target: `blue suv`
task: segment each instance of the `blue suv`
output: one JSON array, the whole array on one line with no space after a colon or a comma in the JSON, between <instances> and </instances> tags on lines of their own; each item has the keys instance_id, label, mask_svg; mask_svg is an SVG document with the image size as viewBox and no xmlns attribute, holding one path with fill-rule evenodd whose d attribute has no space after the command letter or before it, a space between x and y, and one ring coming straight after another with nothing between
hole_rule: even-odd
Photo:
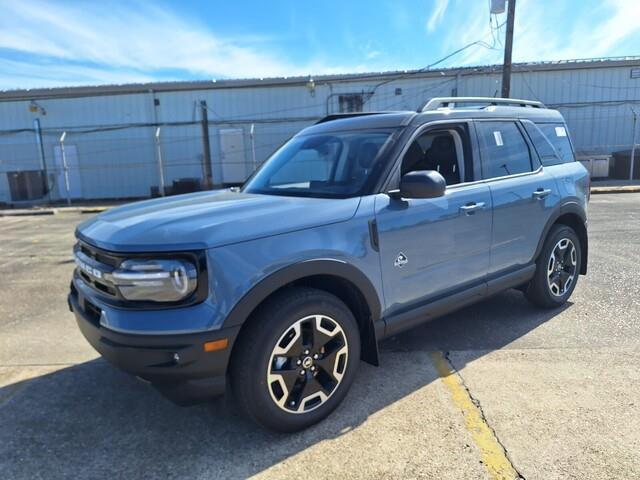
<instances>
[{"instance_id":1,"label":"blue suv","mask_svg":"<svg viewBox=\"0 0 640 480\"><path fill-rule=\"evenodd\" d=\"M68 302L86 339L110 362L148 382L178 404L196 403L227 391L238 409L263 426L280 431L296 431L324 419L345 397L361 360L377 365L379 340L509 288L519 288L533 304L550 309L566 302L587 267L587 206L590 184L587 170L576 160L562 115L538 102L492 98L435 98L418 111L331 115L299 133L275 152L242 188L203 192L145 201L113 209L80 225L76 231L75 268Z\"/></svg>"}]
</instances>

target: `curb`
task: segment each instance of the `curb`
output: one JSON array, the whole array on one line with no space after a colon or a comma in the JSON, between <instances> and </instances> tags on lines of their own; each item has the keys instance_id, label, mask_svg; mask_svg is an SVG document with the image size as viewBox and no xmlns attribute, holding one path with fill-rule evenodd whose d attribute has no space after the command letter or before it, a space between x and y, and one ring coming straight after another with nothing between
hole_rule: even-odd
<instances>
[{"instance_id":1,"label":"curb","mask_svg":"<svg viewBox=\"0 0 640 480\"><path fill-rule=\"evenodd\" d=\"M56 210L44 209L42 210L22 210L10 211L12 210L6 211L0 211L0 217L21 216L47 215L54 215Z\"/></svg>"},{"instance_id":2,"label":"curb","mask_svg":"<svg viewBox=\"0 0 640 480\"><path fill-rule=\"evenodd\" d=\"M67 207L65 208L54 208L30 209L0 210L0 217L34 216L41 215L53 215L69 213L94 214L100 213L110 208L111 207Z\"/></svg>"},{"instance_id":3,"label":"curb","mask_svg":"<svg viewBox=\"0 0 640 480\"><path fill-rule=\"evenodd\" d=\"M622 186L618 187L591 187L591 194L596 194L629 193L640 193L640 186Z\"/></svg>"}]
</instances>

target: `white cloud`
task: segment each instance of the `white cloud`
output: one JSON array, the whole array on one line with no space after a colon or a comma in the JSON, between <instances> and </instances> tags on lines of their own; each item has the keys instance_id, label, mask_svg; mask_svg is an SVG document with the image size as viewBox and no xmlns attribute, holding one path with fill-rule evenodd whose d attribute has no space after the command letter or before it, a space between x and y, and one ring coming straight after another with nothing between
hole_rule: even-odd
<instances>
[{"instance_id":1,"label":"white cloud","mask_svg":"<svg viewBox=\"0 0 640 480\"><path fill-rule=\"evenodd\" d=\"M427 30L432 33L437 27L440 23L446 11L449 1L450 0L436 0L434 9L426 24Z\"/></svg>"},{"instance_id":2,"label":"white cloud","mask_svg":"<svg viewBox=\"0 0 640 480\"><path fill-rule=\"evenodd\" d=\"M153 76L144 73L123 69L115 71L111 71L104 68L88 67L79 65L57 64L38 64L12 60L0 59L0 90L6 90L18 88L22 89L43 88L50 88L62 86L73 86L107 84L142 83L157 81Z\"/></svg>"},{"instance_id":3,"label":"white cloud","mask_svg":"<svg viewBox=\"0 0 640 480\"><path fill-rule=\"evenodd\" d=\"M380 43L364 43L354 35L351 50L357 51L361 60L354 65L337 64L332 57L313 56L302 62L293 62L276 49L272 38L256 35L237 37L226 37L213 32L199 20L179 15L170 8L138 1L88 2L81 6L76 2L46 2L42 0L0 0L0 46L5 52L0 59L0 88L6 88L141 82L178 78L238 78L357 72L417 67L405 64L402 55L394 57L381 37ZM640 16L640 0L576 0L566 3L536 0L518 0L514 46L514 61L553 60L639 53L640 35L637 20ZM502 47L492 35L489 25L488 2L483 0L437 0L425 26L428 31L438 33L439 54L433 53L432 61L478 39L495 46L494 51L476 45L448 60L440 66L492 64L502 62ZM410 25L410 11L395 2L387 4L390 27L405 31ZM321 51L326 46L318 37L310 50ZM309 28L309 37L314 38L313 28Z\"/></svg>"},{"instance_id":4,"label":"white cloud","mask_svg":"<svg viewBox=\"0 0 640 480\"><path fill-rule=\"evenodd\" d=\"M454 11L451 16L451 21L447 26L443 41L442 55L444 55L477 41L482 41L484 46L476 45L469 48L445 62L446 66L461 65L473 65L495 63L499 55L500 46L497 39L493 39L490 28L488 3L478 1L472 2L458 0L453 7ZM495 50L487 49L490 44L494 46Z\"/></svg>"},{"instance_id":5,"label":"white cloud","mask_svg":"<svg viewBox=\"0 0 640 480\"><path fill-rule=\"evenodd\" d=\"M294 64L268 49L264 38L229 39L215 34L197 21L179 16L168 9L141 3L117 3L108 5L104 2L88 3L79 9L77 4L47 3L40 0L27 0L19 2L0 0L0 48L28 55L31 60L11 63L11 69L0 75L0 84L8 85L14 77L13 85L23 87L18 78L32 78L31 84L51 77L63 85L95 83L121 83L161 77L165 71L179 71L200 78L230 77L235 78L302 75L362 70L362 66L346 66L336 65L312 58L303 65ZM48 72L37 76L37 66L48 62Z\"/></svg>"},{"instance_id":6,"label":"white cloud","mask_svg":"<svg viewBox=\"0 0 640 480\"><path fill-rule=\"evenodd\" d=\"M640 29L637 25L637 20L640 16L640 0L617 0L595 1L591 4L576 2L561 4L554 2L551 7L543 4L538 0L519 0L517 4L513 56L515 62L588 58L611 56L621 51L630 55L638 53L637 46L640 42ZM472 7L466 2L457 1L455 15L451 15L453 23L448 27L449 34L445 37L443 52L450 52L480 38L490 44L494 42L489 25L488 3L475 1ZM502 63L502 44L496 42L496 50L490 50L479 46L471 48L448 61L447 65L473 65ZM501 42L505 31L504 26L499 33ZM506 19L506 14L498 16L501 23Z\"/></svg>"}]
</instances>

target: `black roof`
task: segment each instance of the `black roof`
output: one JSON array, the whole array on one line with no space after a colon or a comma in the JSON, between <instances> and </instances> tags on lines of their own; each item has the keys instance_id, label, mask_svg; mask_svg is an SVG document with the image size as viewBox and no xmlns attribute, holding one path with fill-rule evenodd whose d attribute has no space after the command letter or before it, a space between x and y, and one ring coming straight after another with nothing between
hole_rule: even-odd
<instances>
[{"instance_id":1,"label":"black roof","mask_svg":"<svg viewBox=\"0 0 640 480\"><path fill-rule=\"evenodd\" d=\"M324 118L314 125L303 130L301 134L334 132L348 130L393 128L410 125L416 126L435 121L454 119L458 120L467 119L526 119L536 122L564 122L562 115L556 110L544 108L530 108L503 106L490 106L481 108L459 108L434 110L418 113L412 111L392 112L365 112L359 115L346 115L342 118L338 115L334 115Z\"/></svg>"},{"instance_id":2,"label":"black roof","mask_svg":"<svg viewBox=\"0 0 640 480\"><path fill-rule=\"evenodd\" d=\"M331 115L328 121L324 118L314 125L303 130L303 134L314 133L319 133L349 130L394 128L408 125L413 118L417 116L417 112L407 111L401 112L365 112L364 114L353 116L348 115L342 118Z\"/></svg>"}]
</instances>

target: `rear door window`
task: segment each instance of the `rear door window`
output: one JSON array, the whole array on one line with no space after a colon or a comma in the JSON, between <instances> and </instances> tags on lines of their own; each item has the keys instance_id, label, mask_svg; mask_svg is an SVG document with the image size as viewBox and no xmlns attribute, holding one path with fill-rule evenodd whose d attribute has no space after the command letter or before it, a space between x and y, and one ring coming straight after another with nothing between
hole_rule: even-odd
<instances>
[{"instance_id":1,"label":"rear door window","mask_svg":"<svg viewBox=\"0 0 640 480\"><path fill-rule=\"evenodd\" d=\"M565 125L561 123L539 123L537 125L545 136L555 148L558 154L558 163L567 163L575 161L574 154L568 134L568 132Z\"/></svg>"},{"instance_id":2,"label":"rear door window","mask_svg":"<svg viewBox=\"0 0 640 480\"><path fill-rule=\"evenodd\" d=\"M528 145L515 122L509 121L485 122L476 122L482 160L482 168L483 178L487 179L523 173L532 171L531 157Z\"/></svg>"}]
</instances>

